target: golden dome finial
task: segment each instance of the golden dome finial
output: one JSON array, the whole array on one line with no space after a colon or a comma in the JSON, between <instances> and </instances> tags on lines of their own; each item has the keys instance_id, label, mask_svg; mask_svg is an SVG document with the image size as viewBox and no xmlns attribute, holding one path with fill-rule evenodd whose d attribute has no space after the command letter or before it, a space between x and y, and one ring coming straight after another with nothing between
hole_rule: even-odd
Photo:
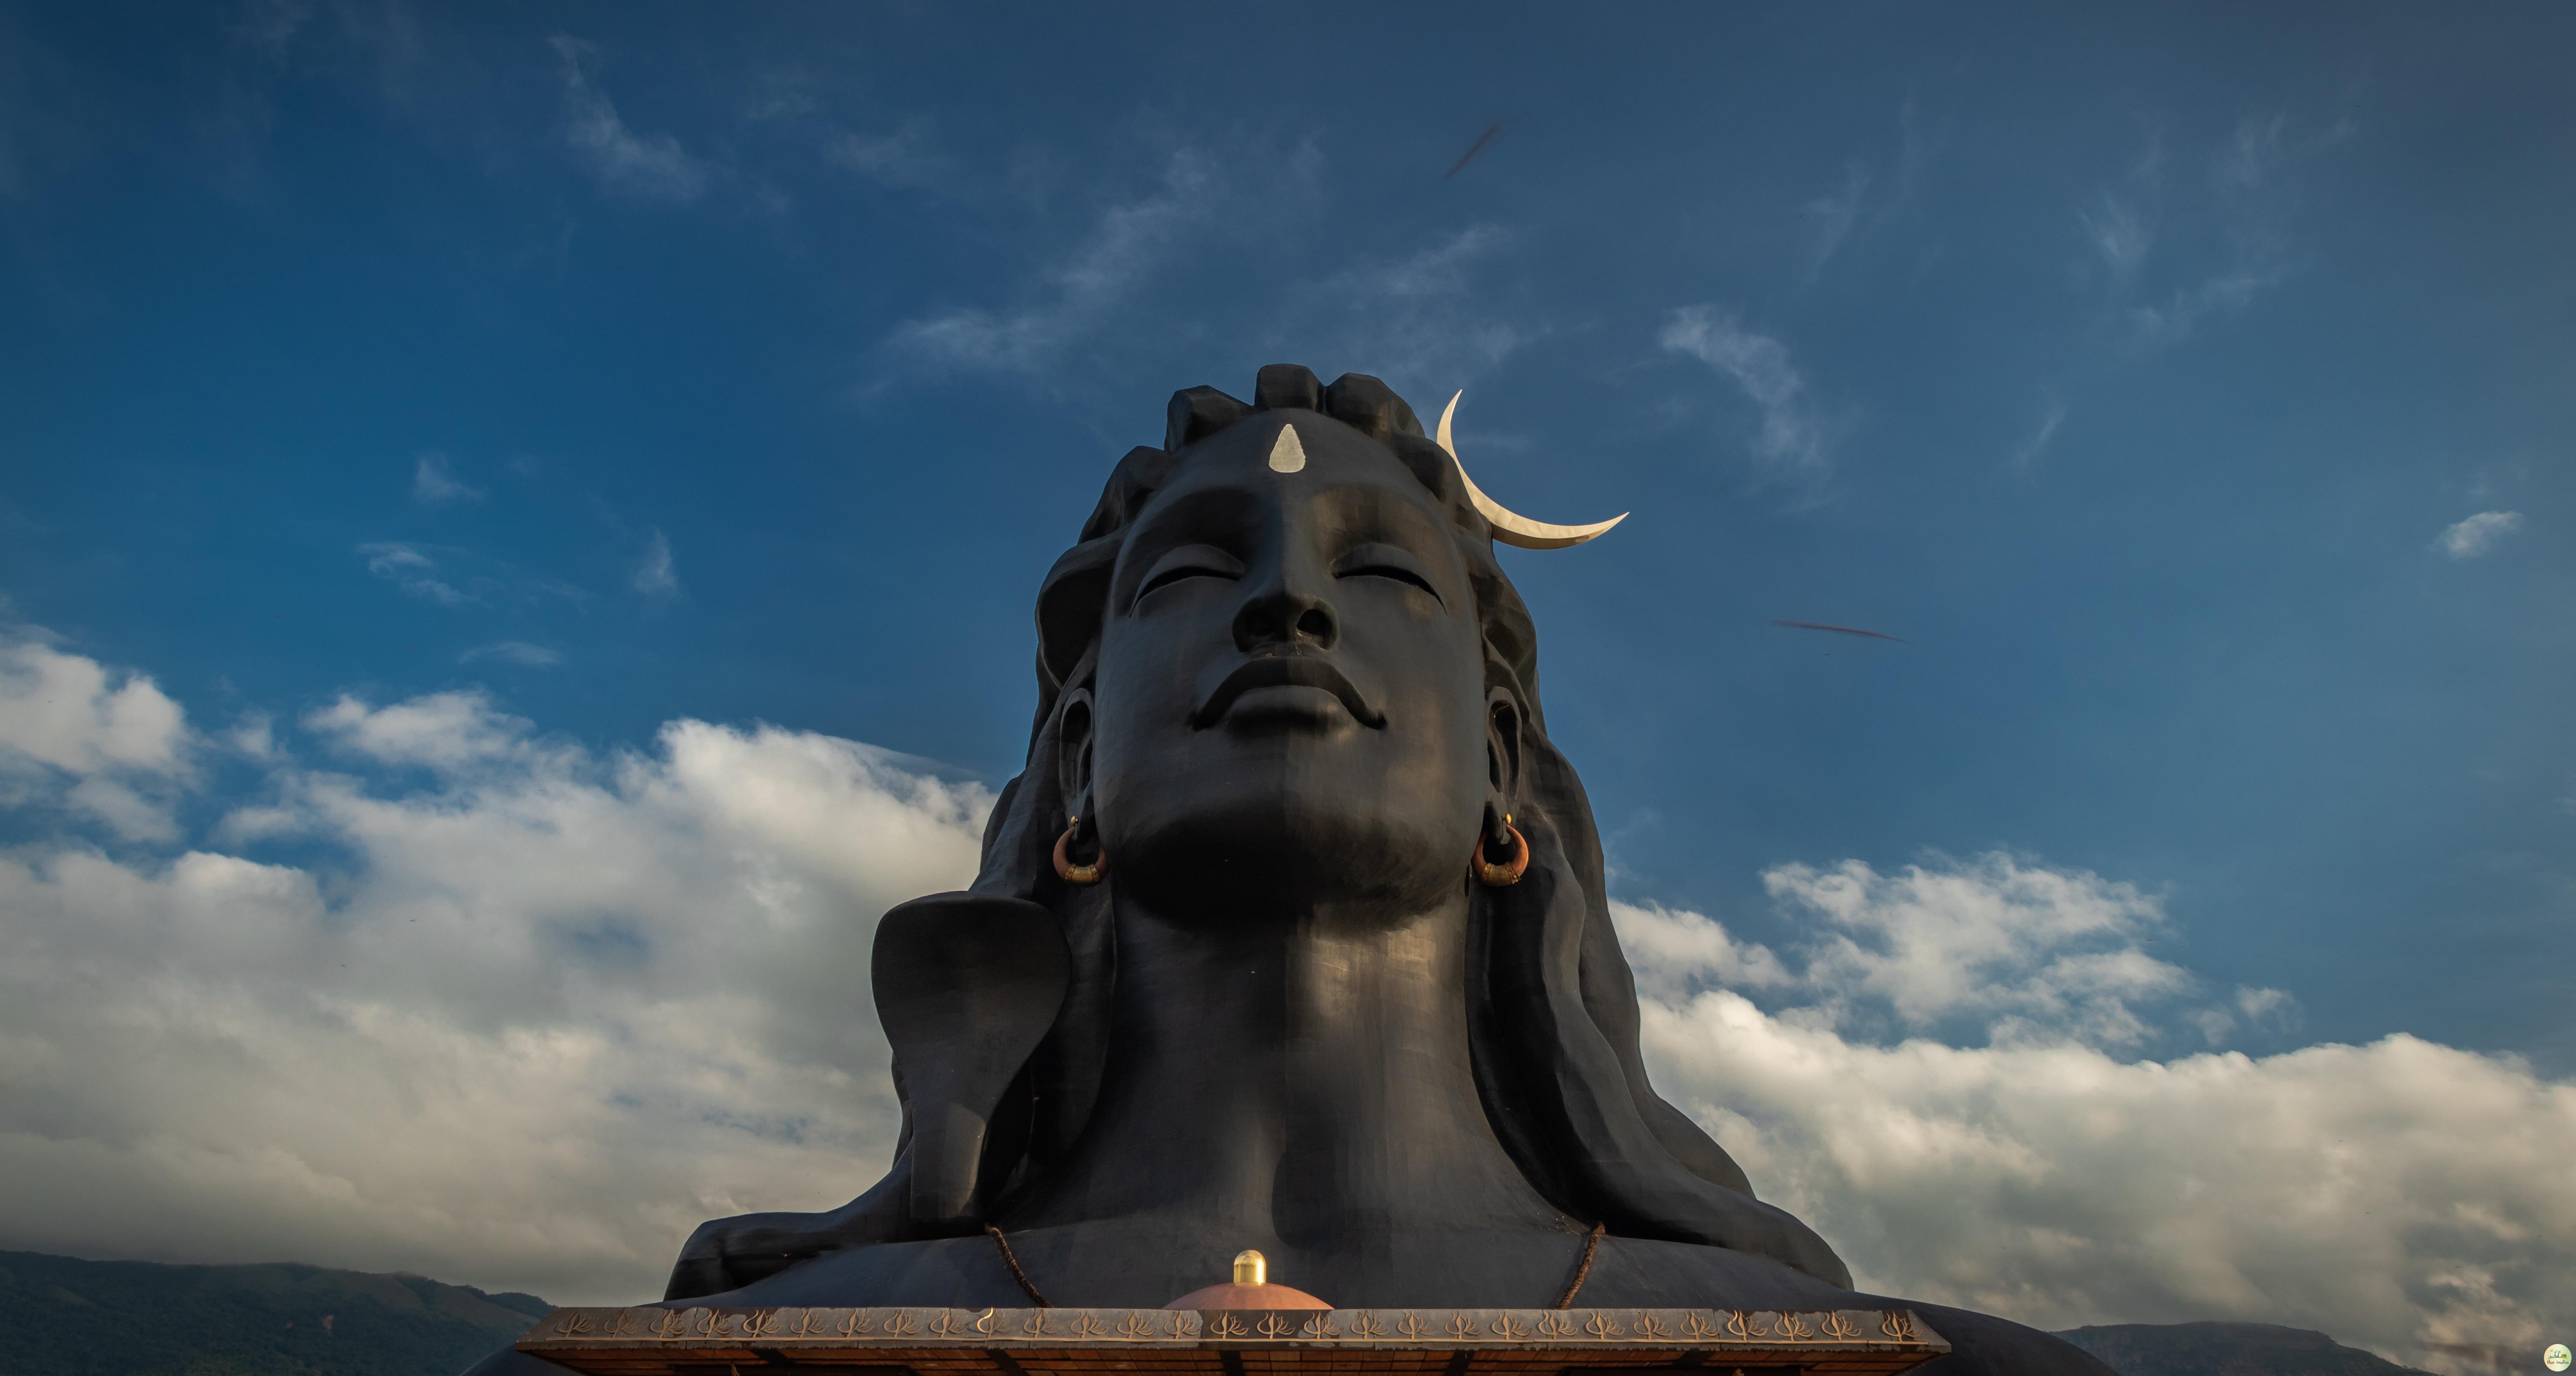
<instances>
[{"instance_id":1,"label":"golden dome finial","mask_svg":"<svg viewBox=\"0 0 2576 1376\"><path fill-rule=\"evenodd\" d=\"M1266 1285L1266 1260L1263 1254L1257 1250L1247 1249L1237 1254L1233 1260L1233 1283L1239 1285Z\"/></svg>"}]
</instances>

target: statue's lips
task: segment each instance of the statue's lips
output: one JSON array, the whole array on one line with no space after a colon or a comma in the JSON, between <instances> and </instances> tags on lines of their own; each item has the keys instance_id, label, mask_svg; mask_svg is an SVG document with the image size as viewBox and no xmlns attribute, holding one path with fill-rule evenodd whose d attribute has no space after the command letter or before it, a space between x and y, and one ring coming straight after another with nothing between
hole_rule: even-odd
<instances>
[{"instance_id":1,"label":"statue's lips","mask_svg":"<svg viewBox=\"0 0 2576 1376\"><path fill-rule=\"evenodd\" d=\"M1355 721L1372 728L1383 728L1386 717L1368 704L1348 678L1328 661L1309 654L1270 655L1247 662L1230 673L1192 716L1191 725L1201 730L1221 720L1242 695L1259 689L1290 686L1318 689L1332 694Z\"/></svg>"}]
</instances>

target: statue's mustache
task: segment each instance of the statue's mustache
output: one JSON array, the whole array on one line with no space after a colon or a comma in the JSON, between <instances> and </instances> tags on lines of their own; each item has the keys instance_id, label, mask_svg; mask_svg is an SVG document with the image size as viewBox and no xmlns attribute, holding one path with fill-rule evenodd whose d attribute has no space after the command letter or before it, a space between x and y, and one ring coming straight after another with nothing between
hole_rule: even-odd
<instances>
[{"instance_id":1,"label":"statue's mustache","mask_svg":"<svg viewBox=\"0 0 2576 1376\"><path fill-rule=\"evenodd\" d=\"M1383 728L1386 719L1382 713L1370 705L1349 678L1328 661L1310 653L1273 653L1248 661L1227 675L1191 717L1192 728L1203 729L1219 721L1243 693L1266 687L1297 686L1316 688L1331 692L1355 720L1370 728Z\"/></svg>"}]
</instances>

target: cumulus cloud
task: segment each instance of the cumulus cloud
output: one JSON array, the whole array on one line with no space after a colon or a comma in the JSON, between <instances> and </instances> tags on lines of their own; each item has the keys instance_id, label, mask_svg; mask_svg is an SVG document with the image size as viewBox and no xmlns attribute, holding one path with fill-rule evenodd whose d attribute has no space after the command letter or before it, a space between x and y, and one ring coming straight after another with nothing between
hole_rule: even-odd
<instances>
[{"instance_id":1,"label":"cumulus cloud","mask_svg":"<svg viewBox=\"0 0 2576 1376\"><path fill-rule=\"evenodd\" d=\"M190 779L196 742L181 708L146 675L113 672L89 658L61 652L39 635L0 633L0 806L64 808L105 823L116 834L128 840L166 840L178 835L172 809L178 789Z\"/></svg>"},{"instance_id":2,"label":"cumulus cloud","mask_svg":"<svg viewBox=\"0 0 2576 1376\"><path fill-rule=\"evenodd\" d=\"M1818 483L1830 474L1833 427L1817 408L1804 377L1795 366L1784 342L1746 328L1733 313L1710 304L1677 309L1657 340L1663 350L1697 358L1741 389L1760 413L1760 425L1752 444L1756 457L1776 476Z\"/></svg>"},{"instance_id":3,"label":"cumulus cloud","mask_svg":"<svg viewBox=\"0 0 2576 1376\"><path fill-rule=\"evenodd\" d=\"M448 457L436 450L420 454L416 461L411 496L415 503L430 506L480 502L489 495L485 489L465 482L456 474Z\"/></svg>"},{"instance_id":4,"label":"cumulus cloud","mask_svg":"<svg viewBox=\"0 0 2576 1376\"><path fill-rule=\"evenodd\" d=\"M1807 934L1786 957L1762 945L1740 942L1706 917L1649 904L1613 903L1622 939L1641 956L1640 985L1673 1002L1712 989L1786 991L1798 999L1801 1020L1868 1038L1931 1034L1947 1042L2069 1042L2114 1049L2140 1047L2156 1033L2151 1020L2170 1011L2216 1044L2244 1022L2277 1027L2295 1017L2295 1001L2282 991L2249 989L2217 996L2189 972L2144 951L2170 928L2160 897L2083 870L2060 870L1997 851L1962 861L1938 857L1885 874L1856 859L1825 867L1785 863L1763 873L1764 887L1791 925Z\"/></svg>"},{"instance_id":5,"label":"cumulus cloud","mask_svg":"<svg viewBox=\"0 0 2576 1376\"><path fill-rule=\"evenodd\" d=\"M2365 1046L2322 1045L2261 1057L2230 1051L2128 1061L2118 1053L2141 1009L2190 978L2138 948L2162 920L2150 895L2098 877L1992 856L1878 876L1865 866L1781 867L1767 878L1789 912L1823 927L1803 962L1784 960L1697 914L1621 906L1616 918L1638 972L1654 1080L1740 1158L1762 1194L1816 1224L1872 1289L1999 1312L2041 1326L2233 1318L2313 1327L2434 1371L2483 1372L2497 1344L2525 1357L2541 1343L2542 1321L2576 1307L2576 1180L2557 1161L2576 1126L2576 1084L2542 1079L2523 1063L2395 1035ZM2006 1032L1977 1047L1909 1033L1962 1009ZM2240 990L2220 1004L2179 1010L2277 1020L2291 1009L2279 990Z\"/></svg>"},{"instance_id":6,"label":"cumulus cloud","mask_svg":"<svg viewBox=\"0 0 2576 1376\"><path fill-rule=\"evenodd\" d=\"M687 152L671 134L640 135L629 127L607 95L595 86L584 67L595 47L581 40L558 34L548 40L560 59L565 119L564 138L596 180L609 191L643 200L683 203L695 200L707 190L712 176L708 164Z\"/></svg>"},{"instance_id":7,"label":"cumulus cloud","mask_svg":"<svg viewBox=\"0 0 2576 1376\"><path fill-rule=\"evenodd\" d=\"M889 904L969 879L988 793L924 776L883 751L810 733L673 721L647 749L601 753L545 737L473 693L380 704L345 696L306 719L308 760L281 757L260 797L235 804L211 831L153 858L115 858L65 837L0 856L0 1177L0 1246L201 1261L280 1258L455 1276L577 1300L648 1296L687 1230L702 1218L749 1209L829 1207L870 1184L887 1159L897 1118L866 980L873 920ZM78 770L169 760L166 729L133 696L36 739ZM60 655L83 683L116 679L91 661ZM259 858L283 843L298 861Z\"/></svg>"},{"instance_id":8,"label":"cumulus cloud","mask_svg":"<svg viewBox=\"0 0 2576 1376\"><path fill-rule=\"evenodd\" d=\"M2472 515L2446 528L2434 541L2434 548L2455 560L2477 558L2489 552L2506 537L2518 531L2523 523L2522 514L2511 511L2487 511Z\"/></svg>"}]
</instances>

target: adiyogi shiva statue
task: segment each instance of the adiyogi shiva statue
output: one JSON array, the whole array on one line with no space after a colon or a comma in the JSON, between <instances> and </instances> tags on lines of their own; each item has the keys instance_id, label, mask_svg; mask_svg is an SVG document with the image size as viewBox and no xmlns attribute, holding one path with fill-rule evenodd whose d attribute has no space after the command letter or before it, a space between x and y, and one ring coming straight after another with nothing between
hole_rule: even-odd
<instances>
[{"instance_id":1,"label":"adiyogi shiva statue","mask_svg":"<svg viewBox=\"0 0 2576 1376\"><path fill-rule=\"evenodd\" d=\"M1544 729L1533 622L1492 548L1571 546L1615 525L1555 526L1514 515L1475 488L1453 453L1446 414L1434 439L1382 382L1264 367L1249 404L1204 386L1173 397L1163 446L1129 452L1037 596L1039 702L1025 770L1000 794L973 889L898 906L881 923L872 978L907 1116L894 1166L867 1194L828 1214L752 1214L703 1224L680 1255L664 1302L733 1306L1158 1306L1222 1276L1244 1248L1267 1254L1270 1276L1339 1307L1547 1307L1580 1283L1580 1305L1815 1310L1908 1304L1852 1293L1849 1269L1805 1223L1758 1197L1729 1153L1653 1090L1641 1061L1637 996L1608 913L1601 847L1582 785ZM1954 1348L1921 1373L2108 1373L2081 1350L2016 1323L1939 1306L1912 1305ZM547 1364L504 1351L477 1373L534 1373Z\"/></svg>"}]
</instances>

